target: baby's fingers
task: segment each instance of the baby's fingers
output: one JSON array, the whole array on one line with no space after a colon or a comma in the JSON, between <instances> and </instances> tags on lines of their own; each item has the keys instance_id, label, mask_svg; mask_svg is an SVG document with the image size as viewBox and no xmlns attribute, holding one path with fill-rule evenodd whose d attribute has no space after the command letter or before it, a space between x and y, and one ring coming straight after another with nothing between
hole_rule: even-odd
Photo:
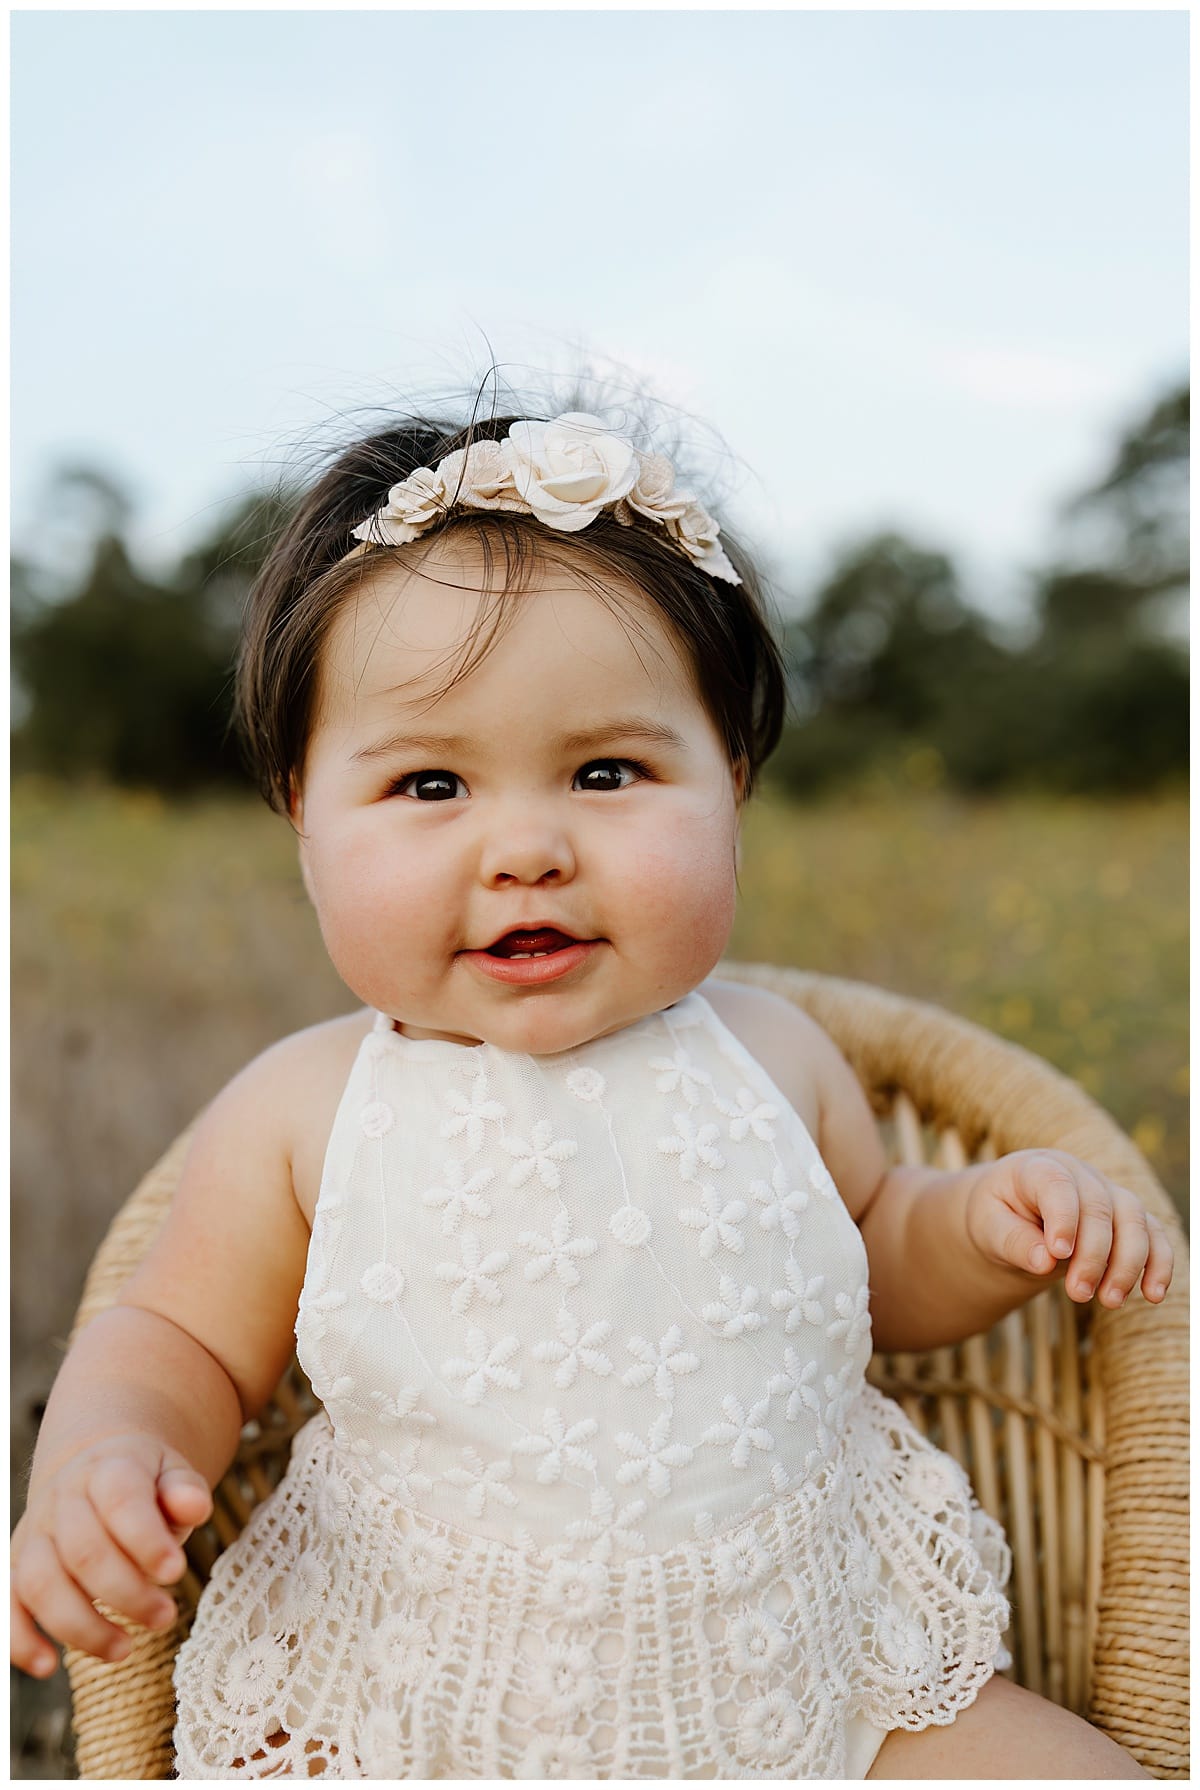
<instances>
[{"instance_id":1,"label":"baby's fingers","mask_svg":"<svg viewBox=\"0 0 1200 1790\"><path fill-rule=\"evenodd\" d=\"M184 1541L197 1525L207 1520L213 1509L212 1497L207 1484L200 1474L190 1467L169 1465L160 1473L157 1484L159 1502L166 1516L174 1539Z\"/></svg>"},{"instance_id":2,"label":"baby's fingers","mask_svg":"<svg viewBox=\"0 0 1200 1790\"><path fill-rule=\"evenodd\" d=\"M158 1503L156 1475L141 1462L124 1455L102 1461L92 1475L88 1486L91 1504L105 1529L134 1564L158 1583L171 1582L182 1574L186 1560Z\"/></svg>"},{"instance_id":3,"label":"baby's fingers","mask_svg":"<svg viewBox=\"0 0 1200 1790\"><path fill-rule=\"evenodd\" d=\"M1114 1249L1114 1226L1112 1198L1108 1189L1098 1178L1086 1171L1080 1171L1080 1216L1075 1243L1065 1282L1066 1291L1071 1298L1081 1302L1091 1299L1107 1269Z\"/></svg>"},{"instance_id":4,"label":"baby's fingers","mask_svg":"<svg viewBox=\"0 0 1200 1790\"><path fill-rule=\"evenodd\" d=\"M1154 1215L1147 1212L1146 1217L1149 1239L1149 1253L1142 1281L1142 1289L1146 1299L1156 1303L1162 1300L1171 1282L1173 1275L1174 1252L1165 1225Z\"/></svg>"},{"instance_id":5,"label":"baby's fingers","mask_svg":"<svg viewBox=\"0 0 1200 1790\"><path fill-rule=\"evenodd\" d=\"M69 1645L111 1662L126 1657L131 1644L123 1632L96 1611L90 1599L66 1572L49 1537L35 1533L24 1546L12 1579L15 1595L44 1632Z\"/></svg>"},{"instance_id":6,"label":"baby's fingers","mask_svg":"<svg viewBox=\"0 0 1200 1790\"><path fill-rule=\"evenodd\" d=\"M1148 1259L1150 1244L1146 1213L1140 1202L1131 1194L1120 1188L1115 1188L1113 1200L1113 1240L1109 1263L1097 1290L1099 1302L1111 1307L1118 1307L1142 1275Z\"/></svg>"},{"instance_id":7,"label":"baby's fingers","mask_svg":"<svg viewBox=\"0 0 1200 1790\"><path fill-rule=\"evenodd\" d=\"M175 1601L145 1576L113 1541L90 1503L78 1494L62 1498L57 1515L56 1536L59 1556L68 1573L90 1598L100 1601L148 1628L167 1627L176 1617Z\"/></svg>"},{"instance_id":8,"label":"baby's fingers","mask_svg":"<svg viewBox=\"0 0 1200 1790\"><path fill-rule=\"evenodd\" d=\"M1005 1232L999 1255L1017 1266L1043 1275L1073 1253L1081 1214L1080 1196L1074 1173L1047 1152L1027 1152L1009 1158L1015 1173L1014 1202L1006 1199L997 1206L996 1221Z\"/></svg>"},{"instance_id":9,"label":"baby's fingers","mask_svg":"<svg viewBox=\"0 0 1200 1790\"><path fill-rule=\"evenodd\" d=\"M34 1676L47 1677L58 1667L58 1653L38 1630L32 1618L18 1597L14 1588L10 1592L10 1658L13 1665Z\"/></svg>"}]
</instances>

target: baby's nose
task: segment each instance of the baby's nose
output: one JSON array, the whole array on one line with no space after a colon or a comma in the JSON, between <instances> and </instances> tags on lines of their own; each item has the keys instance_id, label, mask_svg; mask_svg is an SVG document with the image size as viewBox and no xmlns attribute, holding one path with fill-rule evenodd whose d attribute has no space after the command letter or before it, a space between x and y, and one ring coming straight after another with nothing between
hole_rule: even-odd
<instances>
[{"instance_id":1,"label":"baby's nose","mask_svg":"<svg viewBox=\"0 0 1200 1790\"><path fill-rule=\"evenodd\" d=\"M489 888L516 884L532 886L569 881L575 875L575 857L569 839L560 829L524 822L505 828L497 828L484 847L481 863L481 878Z\"/></svg>"}]
</instances>

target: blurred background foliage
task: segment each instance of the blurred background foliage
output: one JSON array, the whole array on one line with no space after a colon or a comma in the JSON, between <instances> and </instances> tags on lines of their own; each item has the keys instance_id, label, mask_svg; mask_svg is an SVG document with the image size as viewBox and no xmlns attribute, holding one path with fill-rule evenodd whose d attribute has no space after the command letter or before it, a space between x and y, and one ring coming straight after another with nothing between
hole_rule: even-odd
<instances>
[{"instance_id":1,"label":"blurred background foliage","mask_svg":"<svg viewBox=\"0 0 1200 1790\"><path fill-rule=\"evenodd\" d=\"M1189 392L1179 387L1152 403L1115 446L1104 478L1061 504L1062 557L1030 573L1025 614L1003 626L979 611L950 555L898 532L874 533L844 546L815 590L782 592L793 716L770 772L774 783L801 799L846 784L923 749L928 776L967 794L1024 788L1094 794L1148 790L1185 778L1188 746L1188 678L1179 620L1186 595ZM248 493L164 578L152 579L136 566L128 542L130 502L99 468L67 466L57 478L46 507L59 517L75 511L95 532L80 573L68 581L27 557L13 563L14 768L76 779L84 777L184 794L239 781L245 775L228 727L231 667L241 603L264 553L294 500L283 494Z\"/></svg>"}]
</instances>

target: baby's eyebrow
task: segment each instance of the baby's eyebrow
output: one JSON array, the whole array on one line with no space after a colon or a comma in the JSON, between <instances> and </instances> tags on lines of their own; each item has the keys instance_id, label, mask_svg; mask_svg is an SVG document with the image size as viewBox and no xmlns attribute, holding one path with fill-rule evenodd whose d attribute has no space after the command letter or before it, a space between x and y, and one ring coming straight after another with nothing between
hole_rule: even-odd
<instances>
[{"instance_id":1,"label":"baby's eyebrow","mask_svg":"<svg viewBox=\"0 0 1200 1790\"><path fill-rule=\"evenodd\" d=\"M677 730L667 724L647 718L634 716L616 719L596 727L563 735L557 743L566 752L580 751L621 740L637 739L677 750L684 748L685 742Z\"/></svg>"},{"instance_id":2,"label":"baby's eyebrow","mask_svg":"<svg viewBox=\"0 0 1200 1790\"><path fill-rule=\"evenodd\" d=\"M559 736L555 744L560 751L568 753L587 750L624 741L643 741L669 749L682 750L686 743L678 731L667 724L645 717L631 716L619 718ZM362 747L353 754L354 762L365 762L403 752L430 758L440 755L449 757L462 756L471 749L472 740L462 735L415 733L404 731Z\"/></svg>"}]
</instances>

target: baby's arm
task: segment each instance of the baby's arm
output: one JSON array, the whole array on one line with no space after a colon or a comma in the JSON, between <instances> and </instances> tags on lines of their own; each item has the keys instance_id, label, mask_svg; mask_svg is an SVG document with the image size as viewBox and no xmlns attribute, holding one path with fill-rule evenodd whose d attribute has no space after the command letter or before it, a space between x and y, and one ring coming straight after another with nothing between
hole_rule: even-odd
<instances>
[{"instance_id":1,"label":"baby's arm","mask_svg":"<svg viewBox=\"0 0 1200 1790\"><path fill-rule=\"evenodd\" d=\"M886 1351L931 1349L981 1332L1042 1289L1049 1279L1065 1275L1068 1295L1080 1301L1097 1294L1105 1304L1118 1304L1140 1279L1147 1300L1159 1302L1171 1281L1173 1255L1164 1225L1137 1198L1062 1151L1026 1150L956 1173L921 1167L888 1169L877 1127L858 1079L828 1034L794 1004L764 990L716 982L709 987L715 1005L808 1123L844 1202L861 1229L869 1260L872 1328L876 1346Z\"/></svg>"},{"instance_id":2,"label":"baby's arm","mask_svg":"<svg viewBox=\"0 0 1200 1790\"><path fill-rule=\"evenodd\" d=\"M1037 1293L1052 1278L1065 1276L1068 1295L1081 1303L1096 1294L1109 1306L1119 1305L1140 1279L1145 1298L1156 1303L1164 1297L1172 1275L1173 1252L1164 1226L1139 1199L1067 1153L1052 1149L1023 1150L955 1173L922 1167L887 1168L874 1118L856 1076L827 1035L819 1031L812 1059L818 1087L821 1154L861 1231L869 1258L872 1324L876 1347L886 1350L925 1350L978 1334Z\"/></svg>"},{"instance_id":3,"label":"baby's arm","mask_svg":"<svg viewBox=\"0 0 1200 1790\"><path fill-rule=\"evenodd\" d=\"M242 1423L266 1403L289 1358L309 1234L293 1192L288 1113L299 1040L289 1040L249 1066L216 1100L199 1122L171 1208L158 1239L114 1306L97 1317L77 1338L56 1380L40 1430L24 1513L12 1537L11 1655L14 1663L41 1676L55 1669L56 1656L42 1633L112 1661L129 1652L128 1638L93 1607L95 1598L148 1627L163 1627L175 1618L174 1602L161 1588L183 1575L182 1539L212 1510L209 1493L235 1452Z\"/></svg>"}]
</instances>

